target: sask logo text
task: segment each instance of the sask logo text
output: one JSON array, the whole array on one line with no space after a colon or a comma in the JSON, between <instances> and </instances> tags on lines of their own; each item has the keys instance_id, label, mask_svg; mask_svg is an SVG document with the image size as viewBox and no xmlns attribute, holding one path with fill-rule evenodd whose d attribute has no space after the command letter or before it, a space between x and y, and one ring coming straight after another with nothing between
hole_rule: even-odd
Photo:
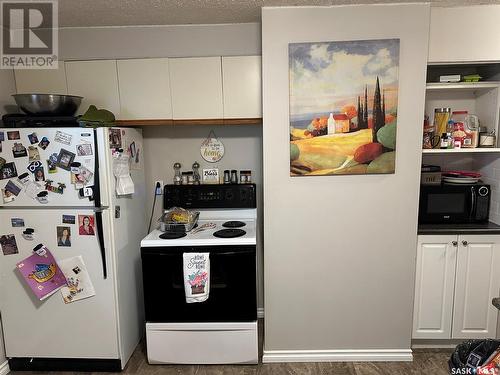
<instances>
[{"instance_id":1,"label":"sask logo text","mask_svg":"<svg viewBox=\"0 0 500 375\"><path fill-rule=\"evenodd\" d=\"M57 0L33 1L23 1L1 0L1 19L2 23L1 36L1 43L0 68L7 69L57 69L58 43L58 25Z\"/></svg>"}]
</instances>

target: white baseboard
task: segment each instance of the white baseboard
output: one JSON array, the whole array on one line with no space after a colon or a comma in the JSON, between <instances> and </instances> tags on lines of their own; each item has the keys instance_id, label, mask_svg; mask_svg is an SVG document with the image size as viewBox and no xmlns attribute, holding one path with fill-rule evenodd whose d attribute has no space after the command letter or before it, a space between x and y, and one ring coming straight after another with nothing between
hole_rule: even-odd
<instances>
[{"instance_id":1,"label":"white baseboard","mask_svg":"<svg viewBox=\"0 0 500 375\"><path fill-rule=\"evenodd\" d=\"M262 361L263 363L310 362L363 362L370 361L412 361L413 358L411 349L386 349L382 350L272 350L268 351L264 350Z\"/></svg>"},{"instance_id":2,"label":"white baseboard","mask_svg":"<svg viewBox=\"0 0 500 375\"><path fill-rule=\"evenodd\" d=\"M262 319L260 318L264 318L264 308L257 308L257 318Z\"/></svg>"},{"instance_id":3,"label":"white baseboard","mask_svg":"<svg viewBox=\"0 0 500 375\"><path fill-rule=\"evenodd\" d=\"M9 373L10 371L10 370L7 359L4 363L0 364L0 375L5 375Z\"/></svg>"}]
</instances>

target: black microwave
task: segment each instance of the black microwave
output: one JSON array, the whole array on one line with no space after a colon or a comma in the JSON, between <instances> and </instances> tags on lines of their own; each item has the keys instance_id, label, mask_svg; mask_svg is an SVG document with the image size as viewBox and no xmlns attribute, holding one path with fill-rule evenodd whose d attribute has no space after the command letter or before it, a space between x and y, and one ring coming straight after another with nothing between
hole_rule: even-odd
<instances>
[{"instance_id":1,"label":"black microwave","mask_svg":"<svg viewBox=\"0 0 500 375\"><path fill-rule=\"evenodd\" d=\"M419 223L479 223L488 221L491 193L490 185L480 183L472 184L443 184L439 186L422 185L420 190L419 213Z\"/></svg>"}]
</instances>

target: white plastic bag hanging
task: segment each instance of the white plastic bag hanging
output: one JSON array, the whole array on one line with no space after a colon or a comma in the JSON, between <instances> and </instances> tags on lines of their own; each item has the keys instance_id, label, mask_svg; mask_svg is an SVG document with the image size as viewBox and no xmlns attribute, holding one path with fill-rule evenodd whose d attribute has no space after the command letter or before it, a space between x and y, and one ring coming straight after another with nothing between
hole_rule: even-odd
<instances>
[{"instance_id":1,"label":"white plastic bag hanging","mask_svg":"<svg viewBox=\"0 0 500 375\"><path fill-rule=\"evenodd\" d=\"M114 154L113 168L113 172L116 178L116 195L124 195L133 194L135 190L133 181L130 175L129 156L122 152Z\"/></svg>"}]
</instances>

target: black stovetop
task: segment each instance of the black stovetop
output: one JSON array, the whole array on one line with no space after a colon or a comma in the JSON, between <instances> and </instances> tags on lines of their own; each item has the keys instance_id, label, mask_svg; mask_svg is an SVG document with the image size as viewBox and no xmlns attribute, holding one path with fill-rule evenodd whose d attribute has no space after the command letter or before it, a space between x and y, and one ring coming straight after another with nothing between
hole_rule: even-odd
<instances>
[{"instance_id":1,"label":"black stovetop","mask_svg":"<svg viewBox=\"0 0 500 375\"><path fill-rule=\"evenodd\" d=\"M49 127L80 127L77 121L77 117L69 116L33 116L22 114L7 114L2 116L3 126L10 128L26 128Z\"/></svg>"}]
</instances>

